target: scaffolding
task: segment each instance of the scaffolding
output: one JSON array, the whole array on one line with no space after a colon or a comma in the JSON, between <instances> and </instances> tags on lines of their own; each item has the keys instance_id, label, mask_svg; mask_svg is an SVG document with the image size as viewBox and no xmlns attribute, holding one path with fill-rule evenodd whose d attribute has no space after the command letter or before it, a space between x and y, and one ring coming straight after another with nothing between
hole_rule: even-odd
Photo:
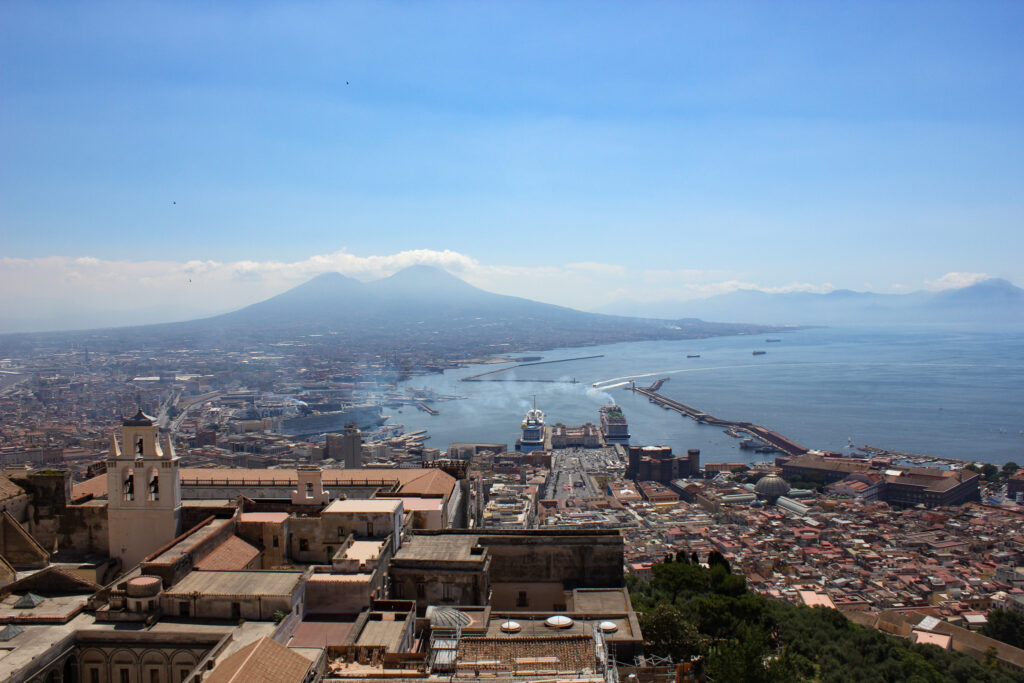
<instances>
[{"instance_id":1,"label":"scaffolding","mask_svg":"<svg viewBox=\"0 0 1024 683\"><path fill-rule=\"evenodd\" d=\"M596 623L593 627L593 635L595 642L595 648L597 663L597 671L602 673L604 678L605 683L619 683L617 664L614 653L607 641L604 633Z\"/></svg>"},{"instance_id":2,"label":"scaffolding","mask_svg":"<svg viewBox=\"0 0 1024 683\"><path fill-rule=\"evenodd\" d=\"M455 673L457 666L457 659L462 627L459 625L454 628L440 628L431 630L430 651L428 666L430 673Z\"/></svg>"}]
</instances>

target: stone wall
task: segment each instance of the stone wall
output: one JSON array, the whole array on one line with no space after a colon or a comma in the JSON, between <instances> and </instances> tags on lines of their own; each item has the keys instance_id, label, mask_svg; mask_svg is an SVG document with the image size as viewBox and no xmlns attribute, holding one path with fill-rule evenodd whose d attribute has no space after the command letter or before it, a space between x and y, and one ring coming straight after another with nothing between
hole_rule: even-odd
<instances>
[{"instance_id":1,"label":"stone wall","mask_svg":"<svg viewBox=\"0 0 1024 683\"><path fill-rule=\"evenodd\" d=\"M366 581L350 579L349 575L313 574L306 583L306 597L307 611L313 614L356 615L369 607L376 583L377 571L373 577Z\"/></svg>"},{"instance_id":2,"label":"stone wall","mask_svg":"<svg viewBox=\"0 0 1024 683\"><path fill-rule=\"evenodd\" d=\"M479 543L491 553L491 583L540 582L561 581L566 589L581 588L620 587L623 583L623 561L624 545L622 537L618 532L537 532L519 534L480 534Z\"/></svg>"},{"instance_id":3,"label":"stone wall","mask_svg":"<svg viewBox=\"0 0 1024 683\"><path fill-rule=\"evenodd\" d=\"M56 520L45 520L30 527L30 531L42 543L56 541L55 545L61 557L80 555L106 555L108 551L109 532L107 518L107 506L103 504L84 504L82 505L67 505Z\"/></svg>"}]
</instances>

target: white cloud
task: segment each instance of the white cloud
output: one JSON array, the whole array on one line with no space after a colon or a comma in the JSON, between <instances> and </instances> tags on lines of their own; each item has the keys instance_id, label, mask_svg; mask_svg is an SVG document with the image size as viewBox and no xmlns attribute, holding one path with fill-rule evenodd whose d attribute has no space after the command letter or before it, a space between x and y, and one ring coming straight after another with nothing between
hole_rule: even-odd
<instances>
[{"instance_id":1,"label":"white cloud","mask_svg":"<svg viewBox=\"0 0 1024 683\"><path fill-rule=\"evenodd\" d=\"M935 280L925 281L926 288L937 291L941 290L962 288L993 277L985 273L955 272L950 272Z\"/></svg>"}]
</instances>

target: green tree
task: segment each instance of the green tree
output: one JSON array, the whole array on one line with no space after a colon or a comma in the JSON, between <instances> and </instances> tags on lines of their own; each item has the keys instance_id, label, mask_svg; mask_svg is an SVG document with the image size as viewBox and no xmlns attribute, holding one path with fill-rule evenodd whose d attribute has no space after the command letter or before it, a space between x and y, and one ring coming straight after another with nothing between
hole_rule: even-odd
<instances>
[{"instance_id":1,"label":"green tree","mask_svg":"<svg viewBox=\"0 0 1024 683\"><path fill-rule=\"evenodd\" d=\"M678 598L688 593L701 592L708 590L708 582L707 573L698 566L681 563L660 563L652 567L653 578L650 585L655 593L664 593L671 603L675 603Z\"/></svg>"},{"instance_id":2,"label":"green tree","mask_svg":"<svg viewBox=\"0 0 1024 683\"><path fill-rule=\"evenodd\" d=\"M1019 468L1016 462L1011 461L1002 466L1002 473L1006 476L1012 476Z\"/></svg>"},{"instance_id":3,"label":"green tree","mask_svg":"<svg viewBox=\"0 0 1024 683\"><path fill-rule=\"evenodd\" d=\"M991 481L995 479L999 473L999 469L994 465L990 463L986 463L981 467L982 476L986 479Z\"/></svg>"},{"instance_id":4,"label":"green tree","mask_svg":"<svg viewBox=\"0 0 1024 683\"><path fill-rule=\"evenodd\" d=\"M768 671L765 665L765 658L767 654L767 639L764 633L756 629L744 628L738 639L714 646L708 657L708 674L714 681L742 681L748 683L758 683L770 681Z\"/></svg>"},{"instance_id":5,"label":"green tree","mask_svg":"<svg viewBox=\"0 0 1024 683\"><path fill-rule=\"evenodd\" d=\"M727 574L731 571L731 567L728 561L723 554L716 550L717 551L711 551L708 556L708 564L710 569L712 569L716 566L723 566Z\"/></svg>"},{"instance_id":6,"label":"green tree","mask_svg":"<svg viewBox=\"0 0 1024 683\"><path fill-rule=\"evenodd\" d=\"M1024 648L1024 617L1014 612L995 608L988 613L988 622L981 630L982 634L1018 648Z\"/></svg>"},{"instance_id":7,"label":"green tree","mask_svg":"<svg viewBox=\"0 0 1024 683\"><path fill-rule=\"evenodd\" d=\"M700 633L694 625L686 619L680 610L672 606L662 604L645 613L638 615L639 621L644 638L645 651L658 656L670 656L676 661L687 661L693 656L706 654L710 639Z\"/></svg>"}]
</instances>

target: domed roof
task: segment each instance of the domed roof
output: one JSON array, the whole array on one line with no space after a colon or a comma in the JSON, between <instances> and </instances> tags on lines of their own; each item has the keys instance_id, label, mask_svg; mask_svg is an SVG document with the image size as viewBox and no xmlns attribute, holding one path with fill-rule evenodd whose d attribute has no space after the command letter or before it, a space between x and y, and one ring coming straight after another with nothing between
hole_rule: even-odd
<instances>
[{"instance_id":1,"label":"domed roof","mask_svg":"<svg viewBox=\"0 0 1024 683\"><path fill-rule=\"evenodd\" d=\"M454 608L448 607L435 607L429 616L432 627L438 627L455 628L459 626L467 626L472 622L472 618L463 612Z\"/></svg>"},{"instance_id":2,"label":"domed roof","mask_svg":"<svg viewBox=\"0 0 1024 683\"><path fill-rule=\"evenodd\" d=\"M789 491L790 487L786 481L776 474L767 474L758 481L755 487L755 491L758 496L774 501L777 497L786 495Z\"/></svg>"}]
</instances>

